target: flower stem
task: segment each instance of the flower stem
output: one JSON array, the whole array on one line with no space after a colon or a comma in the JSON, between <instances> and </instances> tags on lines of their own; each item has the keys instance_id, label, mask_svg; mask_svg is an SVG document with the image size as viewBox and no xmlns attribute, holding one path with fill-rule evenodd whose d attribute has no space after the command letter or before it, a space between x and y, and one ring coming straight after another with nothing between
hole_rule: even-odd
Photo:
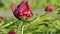
<instances>
[{"instance_id":1,"label":"flower stem","mask_svg":"<svg viewBox=\"0 0 60 34\"><path fill-rule=\"evenodd\" d=\"M17 34L22 34L22 26L23 22L21 20L17 25Z\"/></svg>"},{"instance_id":2,"label":"flower stem","mask_svg":"<svg viewBox=\"0 0 60 34\"><path fill-rule=\"evenodd\" d=\"M23 29L24 31L24 25L22 28L22 34L24 34Z\"/></svg>"},{"instance_id":3,"label":"flower stem","mask_svg":"<svg viewBox=\"0 0 60 34\"><path fill-rule=\"evenodd\" d=\"M22 34L24 34L24 21L23 19L22 30Z\"/></svg>"}]
</instances>

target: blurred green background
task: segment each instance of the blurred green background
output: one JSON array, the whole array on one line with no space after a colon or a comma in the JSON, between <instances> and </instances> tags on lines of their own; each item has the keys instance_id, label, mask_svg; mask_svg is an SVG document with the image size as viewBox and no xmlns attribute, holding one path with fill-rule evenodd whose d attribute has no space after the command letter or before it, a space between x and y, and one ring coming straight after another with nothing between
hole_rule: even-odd
<instances>
[{"instance_id":1,"label":"blurred green background","mask_svg":"<svg viewBox=\"0 0 60 34\"><path fill-rule=\"evenodd\" d=\"M49 15L49 17L48 17L48 15L43 16L43 19L41 19L42 17L40 18L40 16L41 14L46 14L44 12L45 7L48 6L50 3L54 8L56 8L54 9L54 12L56 12L57 11L58 12L59 9L59 12L60 12L60 0L28 0L29 1L29 4L31 9L31 8L33 13L38 13L39 14L39 16L35 14L33 14L37 16L34 16L32 20L30 20L31 23L29 23L29 21L27 21L27 23L26 23L26 27L25 26L24 33L28 33L28 34L31 34L32 33L32 34L40 34L41 30L42 32L50 32L51 30L52 32L56 32L60 34L60 24L59 23L60 23L60 21L57 21L56 23L55 22L50 23L51 22L39 21L44 19L45 20L45 17L47 18L49 18L48 20L53 21L54 20L55 21L56 19L58 20L58 19L60 20L59 18L60 18L60 14L58 15L58 14L51 14L51 15ZM14 21L16 21L16 19L15 20L13 14L12 15L11 4L12 2L15 2L18 5L22 0L0 0L0 16L6 16L6 21L9 21L7 22L6 25L8 22L13 22L13 20L10 20L11 18L7 18L8 15L9 17L13 17ZM54 18L52 17L50 18L51 15L54 15ZM34 20L35 17L38 19ZM58 10L57 10L57 8L59 8ZM27 23L30 25L27 25ZM40 25L42 23L43 25ZM45 26L47 24L48 26ZM43 9L41 10L41 9ZM41 13L41 12L43 12ZM57 15L55 16L55 15ZM36 25L36 24L38 24ZM55 25L53 26L53 25ZM39 28L37 29L37 28ZM5 30L4 31L5 32ZM56 10L55 9L56 9ZM47 16L47 17L46 17ZM38 17L38 18L37 17ZM36 20L37 20L37 21ZM36 21L36 22L35 21ZM53 24L52 24L53 23ZM58 25L57 25L58 24ZM49 28L50 27L50 28ZM28 29L28 30L27 30ZM31 32L32 31L32 32ZM59 32L58 32L59 31ZM44 33L43 34L44 34Z\"/></svg>"}]
</instances>

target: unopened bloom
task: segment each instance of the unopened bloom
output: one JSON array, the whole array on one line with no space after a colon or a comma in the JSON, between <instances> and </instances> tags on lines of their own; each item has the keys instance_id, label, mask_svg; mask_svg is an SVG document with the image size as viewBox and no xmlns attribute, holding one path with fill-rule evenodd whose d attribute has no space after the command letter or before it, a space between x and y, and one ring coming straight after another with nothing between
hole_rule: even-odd
<instances>
[{"instance_id":1,"label":"unopened bloom","mask_svg":"<svg viewBox=\"0 0 60 34\"><path fill-rule=\"evenodd\" d=\"M50 5L46 7L45 9L46 13L47 11L48 13L53 11L53 7Z\"/></svg>"},{"instance_id":2,"label":"unopened bloom","mask_svg":"<svg viewBox=\"0 0 60 34\"><path fill-rule=\"evenodd\" d=\"M27 19L33 16L33 14L30 8L29 9L28 1L26 0L26 2L22 1L17 7L14 2L13 4L12 2L12 9L13 13L16 18L20 19L24 17Z\"/></svg>"},{"instance_id":3,"label":"unopened bloom","mask_svg":"<svg viewBox=\"0 0 60 34\"><path fill-rule=\"evenodd\" d=\"M3 20L3 17L0 16L0 21Z\"/></svg>"},{"instance_id":4,"label":"unopened bloom","mask_svg":"<svg viewBox=\"0 0 60 34\"><path fill-rule=\"evenodd\" d=\"M17 33L13 30L12 30L7 33L9 34L15 34Z\"/></svg>"}]
</instances>

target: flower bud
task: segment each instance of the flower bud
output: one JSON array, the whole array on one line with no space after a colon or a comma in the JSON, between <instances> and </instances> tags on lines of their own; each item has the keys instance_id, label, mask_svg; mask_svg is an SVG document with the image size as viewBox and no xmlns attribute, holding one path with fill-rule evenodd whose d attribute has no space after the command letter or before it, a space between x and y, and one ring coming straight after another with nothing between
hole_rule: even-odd
<instances>
[{"instance_id":1,"label":"flower bud","mask_svg":"<svg viewBox=\"0 0 60 34\"><path fill-rule=\"evenodd\" d=\"M22 19L24 17L27 19L33 16L33 14L30 8L29 9L28 1L26 0L26 2L22 1L16 8L16 5L12 3L12 7L14 16L19 19Z\"/></svg>"},{"instance_id":2,"label":"flower bud","mask_svg":"<svg viewBox=\"0 0 60 34\"><path fill-rule=\"evenodd\" d=\"M45 10L45 11L49 13L53 11L53 7L50 5L46 7Z\"/></svg>"},{"instance_id":3,"label":"flower bud","mask_svg":"<svg viewBox=\"0 0 60 34\"><path fill-rule=\"evenodd\" d=\"M9 34L15 34L17 33L13 30L12 30L7 33Z\"/></svg>"}]
</instances>

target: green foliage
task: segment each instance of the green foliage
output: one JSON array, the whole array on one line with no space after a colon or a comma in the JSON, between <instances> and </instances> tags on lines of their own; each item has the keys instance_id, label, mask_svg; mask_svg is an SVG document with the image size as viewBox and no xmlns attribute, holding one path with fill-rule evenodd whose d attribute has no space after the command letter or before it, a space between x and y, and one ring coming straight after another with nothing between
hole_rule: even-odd
<instances>
[{"instance_id":1,"label":"green foliage","mask_svg":"<svg viewBox=\"0 0 60 34\"><path fill-rule=\"evenodd\" d=\"M17 34L21 34L22 30L22 24L24 26L23 30L24 28L23 32L24 30L24 34L59 34L60 32L60 23L59 25L60 21L59 22L60 19L57 18L60 18L60 17L56 17L60 15L58 15L58 9L57 12L47 13L44 14L40 16L39 15L36 17L35 18L24 21L22 21L12 17L13 18L9 17L11 18L4 18L4 22L5 22L0 28L1 28L0 33L4 34L2 33L6 34L12 29L14 29L15 30ZM51 15L54 14L54 16ZM53 17L54 17L54 18L53 19ZM58 32L57 33L57 31L58 31Z\"/></svg>"},{"instance_id":2,"label":"green foliage","mask_svg":"<svg viewBox=\"0 0 60 34\"><path fill-rule=\"evenodd\" d=\"M46 6L51 3L57 9L53 11L52 13L46 13L47 14L43 13L41 16L40 15L38 15L32 18L33 19L25 20L25 21L18 20L17 18L13 18L13 17L5 17L4 20L0 23L0 34L7 34L10 30L14 29L16 31L17 34L23 34L21 33L22 32L22 28L23 28L24 34L60 34L60 3L59 0L29 0L29 4L32 9L40 9L40 8L44 8ZM20 3L20 0L14 0L14 1L13 0L2 0L3 1L3 5L5 6L3 8L5 8L5 9L10 9L11 8L11 2L13 1L14 2L18 5ZM25 27L23 28L23 26ZM1 25L1 24L3 24ZM2 4L2 3L1 3ZM3 22L3 23L2 23Z\"/></svg>"}]
</instances>

